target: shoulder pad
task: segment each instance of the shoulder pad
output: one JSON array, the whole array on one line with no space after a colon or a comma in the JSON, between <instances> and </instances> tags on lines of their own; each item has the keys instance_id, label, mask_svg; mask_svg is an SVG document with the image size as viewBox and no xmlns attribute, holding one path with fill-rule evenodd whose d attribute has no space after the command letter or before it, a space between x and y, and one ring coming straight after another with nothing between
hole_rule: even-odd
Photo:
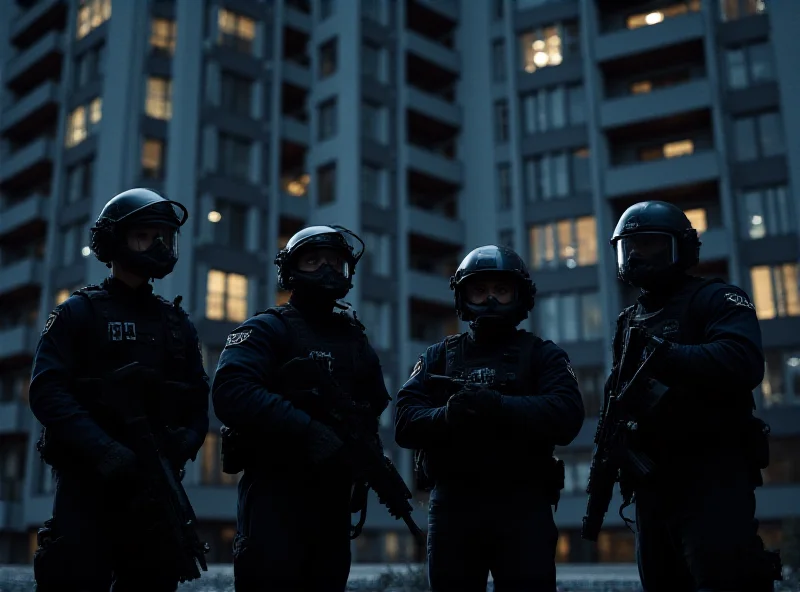
<instances>
[{"instance_id":1,"label":"shoulder pad","mask_svg":"<svg viewBox=\"0 0 800 592\"><path fill-rule=\"evenodd\" d=\"M337 302L335 307L341 309L335 313L339 317L345 319L351 326L357 329L361 332L365 332L365 327L358 318L355 309L349 303L338 301Z\"/></svg>"},{"instance_id":2,"label":"shoulder pad","mask_svg":"<svg viewBox=\"0 0 800 592\"><path fill-rule=\"evenodd\" d=\"M466 334L464 333L460 333L458 334L450 335L446 337L445 338L441 343L444 344L451 344L458 341L459 340Z\"/></svg>"},{"instance_id":3,"label":"shoulder pad","mask_svg":"<svg viewBox=\"0 0 800 592\"><path fill-rule=\"evenodd\" d=\"M280 306L271 307L257 312L252 316L259 316L267 314L271 314L273 315L280 316L289 308L285 305L278 305Z\"/></svg>"},{"instance_id":4,"label":"shoulder pad","mask_svg":"<svg viewBox=\"0 0 800 592\"><path fill-rule=\"evenodd\" d=\"M72 293L73 296L82 296L88 298L103 298L109 296L108 292L100 285L88 285Z\"/></svg>"}]
</instances>

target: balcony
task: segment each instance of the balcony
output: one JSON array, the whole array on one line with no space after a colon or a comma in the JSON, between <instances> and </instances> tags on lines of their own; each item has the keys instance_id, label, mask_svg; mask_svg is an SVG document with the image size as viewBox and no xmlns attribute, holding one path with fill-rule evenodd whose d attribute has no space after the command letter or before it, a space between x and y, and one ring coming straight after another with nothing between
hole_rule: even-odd
<instances>
[{"instance_id":1,"label":"balcony","mask_svg":"<svg viewBox=\"0 0 800 592\"><path fill-rule=\"evenodd\" d=\"M412 269L408 271L408 282L409 296L416 299L434 303L448 307L453 304L453 294L449 287L449 278L444 276L418 271Z\"/></svg>"},{"instance_id":2,"label":"balcony","mask_svg":"<svg viewBox=\"0 0 800 592\"><path fill-rule=\"evenodd\" d=\"M19 501L6 501L0 500L0 531L24 531L24 520L23 503Z\"/></svg>"},{"instance_id":3,"label":"balcony","mask_svg":"<svg viewBox=\"0 0 800 592\"><path fill-rule=\"evenodd\" d=\"M16 204L0 212L0 237L10 233L31 223L38 220L46 220L46 209L48 202L47 196L35 194Z\"/></svg>"},{"instance_id":4,"label":"balcony","mask_svg":"<svg viewBox=\"0 0 800 592\"><path fill-rule=\"evenodd\" d=\"M0 159L0 183L4 184L15 178L44 164L52 162L54 155L54 148L53 141L48 138L41 138L30 143L23 148L15 152Z\"/></svg>"},{"instance_id":5,"label":"balcony","mask_svg":"<svg viewBox=\"0 0 800 592\"><path fill-rule=\"evenodd\" d=\"M42 263L39 259L29 258L0 268L0 295L8 293L24 287L40 284L42 275Z\"/></svg>"},{"instance_id":6,"label":"balcony","mask_svg":"<svg viewBox=\"0 0 800 592\"><path fill-rule=\"evenodd\" d=\"M10 39L13 44L18 44L26 38L34 36L42 30L65 18L68 8L66 0L39 0L21 14L12 22L10 30Z\"/></svg>"},{"instance_id":7,"label":"balcony","mask_svg":"<svg viewBox=\"0 0 800 592\"><path fill-rule=\"evenodd\" d=\"M461 163L456 160L452 160L438 154L425 149L408 144L408 168L415 170L432 177L443 180L453 185L462 185L463 181L463 168Z\"/></svg>"},{"instance_id":8,"label":"balcony","mask_svg":"<svg viewBox=\"0 0 800 592\"><path fill-rule=\"evenodd\" d=\"M434 240L447 242L458 245L463 245L465 238L464 224L462 221L446 217L446 216L426 210L419 207L409 206L409 232L420 235Z\"/></svg>"},{"instance_id":9,"label":"balcony","mask_svg":"<svg viewBox=\"0 0 800 592\"><path fill-rule=\"evenodd\" d=\"M47 34L34 44L9 59L4 68L4 78L7 86L14 87L21 82L23 77L27 79L36 78L43 78L46 72L60 66L63 55L63 36L59 33L54 31Z\"/></svg>"},{"instance_id":10,"label":"balcony","mask_svg":"<svg viewBox=\"0 0 800 592\"><path fill-rule=\"evenodd\" d=\"M640 123L644 121L662 119L687 112L710 108L711 104L711 93L710 86L707 80L698 80L676 86L653 91L649 93L639 94L608 100L603 103L601 109L601 124L603 128L611 128Z\"/></svg>"},{"instance_id":11,"label":"balcony","mask_svg":"<svg viewBox=\"0 0 800 592\"><path fill-rule=\"evenodd\" d=\"M284 81L295 86L307 89L311 86L312 78L309 67L294 61L287 60L282 62L282 76Z\"/></svg>"},{"instance_id":12,"label":"balcony","mask_svg":"<svg viewBox=\"0 0 800 592\"><path fill-rule=\"evenodd\" d=\"M702 14L698 13L692 13L665 20L657 25L641 27L633 30L625 29L602 35L598 38L595 47L595 54L598 62L608 61L646 52L659 48L673 46L703 37L705 27Z\"/></svg>"},{"instance_id":13,"label":"balcony","mask_svg":"<svg viewBox=\"0 0 800 592\"><path fill-rule=\"evenodd\" d=\"M40 331L37 327L26 325L18 325L8 329L0 330L0 359L6 359L18 357L32 357L38 342Z\"/></svg>"},{"instance_id":14,"label":"balcony","mask_svg":"<svg viewBox=\"0 0 800 592\"><path fill-rule=\"evenodd\" d=\"M706 151L680 157L613 167L606 173L606 196L613 197L666 189L672 187L694 184L716 179L719 175L717 153L711 149Z\"/></svg>"},{"instance_id":15,"label":"balcony","mask_svg":"<svg viewBox=\"0 0 800 592\"><path fill-rule=\"evenodd\" d=\"M459 56L454 50L449 49L414 32L407 32L407 41L406 45L408 52L420 57L452 72L459 72L461 67Z\"/></svg>"},{"instance_id":16,"label":"balcony","mask_svg":"<svg viewBox=\"0 0 800 592\"><path fill-rule=\"evenodd\" d=\"M281 120L281 138L293 143L308 146L310 142L310 131L308 123L290 117L284 116Z\"/></svg>"},{"instance_id":17,"label":"balcony","mask_svg":"<svg viewBox=\"0 0 800 592\"><path fill-rule=\"evenodd\" d=\"M32 419L30 408L26 402L19 400L15 401L0 403L0 436L12 434L28 433L31 425Z\"/></svg>"},{"instance_id":18,"label":"balcony","mask_svg":"<svg viewBox=\"0 0 800 592\"><path fill-rule=\"evenodd\" d=\"M312 23L311 15L303 12L297 8L287 4L284 13L285 24L292 28L305 33L309 33L311 31Z\"/></svg>"},{"instance_id":19,"label":"balcony","mask_svg":"<svg viewBox=\"0 0 800 592\"><path fill-rule=\"evenodd\" d=\"M0 133L12 132L21 127L40 124L50 116L57 117L59 96L59 86L51 81L47 81L31 92L17 100L12 106L3 113L2 120L0 124Z\"/></svg>"},{"instance_id":20,"label":"balcony","mask_svg":"<svg viewBox=\"0 0 800 592\"><path fill-rule=\"evenodd\" d=\"M453 127L461 127L462 123L462 115L460 107L435 96L409 86L407 93L407 104L408 108L421 113L429 117L443 122Z\"/></svg>"}]
</instances>

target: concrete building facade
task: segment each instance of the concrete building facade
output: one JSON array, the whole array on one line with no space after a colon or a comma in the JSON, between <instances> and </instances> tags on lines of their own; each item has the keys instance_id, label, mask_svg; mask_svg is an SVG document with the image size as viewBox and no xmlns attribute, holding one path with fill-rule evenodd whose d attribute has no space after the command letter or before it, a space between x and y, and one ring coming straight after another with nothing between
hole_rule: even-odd
<instances>
[{"instance_id":1,"label":"concrete building facade","mask_svg":"<svg viewBox=\"0 0 800 592\"><path fill-rule=\"evenodd\" d=\"M612 511L599 546L578 540L591 447L609 355L612 320L635 295L618 284L607 239L624 207L643 199L664 199L680 205L703 234L701 272L729 279L754 295L767 351L767 377L757 395L760 413L773 425L773 460L758 498L763 531L773 544L800 513L800 299L797 282L800 143L790 131L800 129L791 97L800 92L800 74L795 67L800 3L782 1L708 0L629 2L597 0L0 0L0 54L0 562L28 562L36 527L49 516L53 483L34 448L39 429L27 406L27 381L39 331L49 311L77 287L102 280L107 271L88 251L88 229L109 197L132 186L152 187L185 204L192 214L181 235L181 259L174 273L155 287L166 298L179 293L200 334L207 370L212 374L227 333L250 314L287 298L277 289L273 257L290 235L308 223L338 223L357 231L368 245L351 298L381 359L389 392L396 392L425 346L459 330L447 281L462 256L479 244L503 243L525 256L540 290L529 326L566 348L578 372L587 408L587 424L574 444L559 453L568 464L567 484L557 514L560 561L632 561L632 537ZM236 480L219 471L219 422L213 419L210 433L185 482L217 561L229 561L236 505ZM354 544L355 561L405 561L420 556L404 529L373 502L365 532ZM411 456L393 446L391 408L382 419L388 452L411 484ZM425 521L425 495L419 494L417 519Z\"/></svg>"}]
</instances>

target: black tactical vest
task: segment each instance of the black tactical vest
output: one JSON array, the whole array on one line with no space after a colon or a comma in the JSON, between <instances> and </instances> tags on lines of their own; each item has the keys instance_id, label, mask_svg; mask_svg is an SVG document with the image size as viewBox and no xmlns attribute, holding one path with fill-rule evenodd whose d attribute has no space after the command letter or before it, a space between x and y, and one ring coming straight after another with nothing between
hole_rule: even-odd
<instances>
[{"instance_id":1,"label":"black tactical vest","mask_svg":"<svg viewBox=\"0 0 800 592\"><path fill-rule=\"evenodd\" d=\"M332 376L341 387L354 401L368 401L370 393L361 388L360 378L367 370L364 363L364 353L367 343L363 325L356 319L343 313L333 313L330 324L312 326L291 303L266 310L256 314L272 314L278 316L288 328L291 342L286 349L286 358L280 362L284 363L296 357L306 357L314 351L332 357Z\"/></svg>"},{"instance_id":2,"label":"black tactical vest","mask_svg":"<svg viewBox=\"0 0 800 592\"><path fill-rule=\"evenodd\" d=\"M680 446L684 443L716 440L724 436L733 437L744 429L752 415L753 403L752 392L742 393L730 393L729 406L712 405L707 402L702 392L695 392L690 388L685 388L680 392L670 393L658 415L658 419L650 434L658 447ZM634 326L644 328L648 333L677 344L688 345L703 344L705 320L691 317L691 306L698 292L710 284L725 283L720 279L691 278L660 310L647 312L641 304L630 306L620 317L614 341L616 367L619 360L622 339L627 327Z\"/></svg>"}]
</instances>

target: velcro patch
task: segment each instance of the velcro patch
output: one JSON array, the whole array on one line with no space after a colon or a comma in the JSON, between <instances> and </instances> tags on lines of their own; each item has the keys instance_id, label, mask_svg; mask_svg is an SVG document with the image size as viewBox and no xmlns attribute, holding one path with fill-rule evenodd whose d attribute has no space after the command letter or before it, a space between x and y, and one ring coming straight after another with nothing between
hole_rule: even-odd
<instances>
[{"instance_id":1,"label":"velcro patch","mask_svg":"<svg viewBox=\"0 0 800 592\"><path fill-rule=\"evenodd\" d=\"M250 337L252 330L242 331L233 333L229 335L226 340L226 347L237 345L242 343Z\"/></svg>"},{"instance_id":2,"label":"velcro patch","mask_svg":"<svg viewBox=\"0 0 800 592\"><path fill-rule=\"evenodd\" d=\"M47 333L53 325L58 317L59 311L55 310L55 311L51 312L47 319L42 332L43 335Z\"/></svg>"},{"instance_id":3,"label":"velcro patch","mask_svg":"<svg viewBox=\"0 0 800 592\"><path fill-rule=\"evenodd\" d=\"M569 361L566 361L566 365L567 369L570 374L575 380L577 383L578 381L576 374L570 364Z\"/></svg>"},{"instance_id":4,"label":"velcro patch","mask_svg":"<svg viewBox=\"0 0 800 592\"><path fill-rule=\"evenodd\" d=\"M745 297L740 294L734 293L725 293L725 299L734 305L743 307L755 310L754 305Z\"/></svg>"}]
</instances>

